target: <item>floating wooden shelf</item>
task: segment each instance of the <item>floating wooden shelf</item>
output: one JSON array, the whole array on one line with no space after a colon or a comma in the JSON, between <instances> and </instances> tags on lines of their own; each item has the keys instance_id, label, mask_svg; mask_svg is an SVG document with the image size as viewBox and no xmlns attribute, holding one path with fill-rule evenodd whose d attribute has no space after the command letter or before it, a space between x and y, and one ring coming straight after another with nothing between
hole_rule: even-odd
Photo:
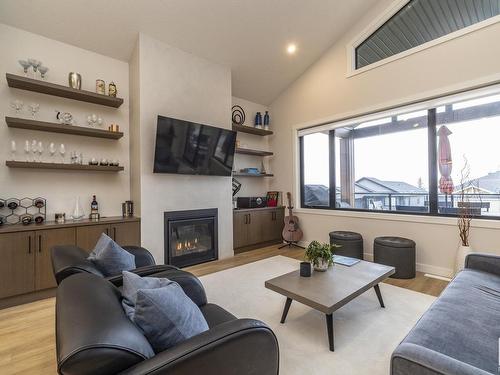
<instances>
[{"instance_id":1,"label":"floating wooden shelf","mask_svg":"<svg viewBox=\"0 0 500 375\"><path fill-rule=\"evenodd\" d=\"M100 138L113 139L118 139L123 137L123 132L113 132L106 130L85 127L40 121L21 118L5 117L5 120L8 126L12 128L16 128L41 131L76 135Z\"/></svg>"},{"instance_id":2,"label":"floating wooden shelf","mask_svg":"<svg viewBox=\"0 0 500 375\"><path fill-rule=\"evenodd\" d=\"M251 155L260 156L269 156L273 155L273 152L257 150L252 149L240 148L236 148L234 153Z\"/></svg>"},{"instance_id":3,"label":"floating wooden shelf","mask_svg":"<svg viewBox=\"0 0 500 375\"><path fill-rule=\"evenodd\" d=\"M233 124L231 128L235 131L242 132L255 135L264 136L270 135L274 133L273 132L268 130L260 129L250 126L239 125Z\"/></svg>"},{"instance_id":4,"label":"floating wooden shelf","mask_svg":"<svg viewBox=\"0 0 500 375\"><path fill-rule=\"evenodd\" d=\"M233 172L233 176L236 177L272 177L275 175L271 174L255 174L249 173Z\"/></svg>"},{"instance_id":5,"label":"floating wooden shelf","mask_svg":"<svg viewBox=\"0 0 500 375\"><path fill-rule=\"evenodd\" d=\"M37 162L15 161L6 161L6 166L13 168L20 168L43 169L75 170L91 171L114 172L124 171L124 166L102 166L98 165L76 164L54 163Z\"/></svg>"},{"instance_id":6,"label":"floating wooden shelf","mask_svg":"<svg viewBox=\"0 0 500 375\"><path fill-rule=\"evenodd\" d=\"M6 77L9 87L55 96L71 99L79 101L92 103L115 108L120 107L123 103L123 99L95 93L90 91L74 89L69 87L31 78L6 73Z\"/></svg>"}]
</instances>

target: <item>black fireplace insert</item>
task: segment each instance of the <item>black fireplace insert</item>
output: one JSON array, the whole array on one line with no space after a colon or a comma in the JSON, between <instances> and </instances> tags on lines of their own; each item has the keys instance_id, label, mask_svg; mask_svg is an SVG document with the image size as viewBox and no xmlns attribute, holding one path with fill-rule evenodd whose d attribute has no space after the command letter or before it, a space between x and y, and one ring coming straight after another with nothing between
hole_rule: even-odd
<instances>
[{"instance_id":1,"label":"black fireplace insert","mask_svg":"<svg viewBox=\"0 0 500 375\"><path fill-rule=\"evenodd\" d=\"M165 241L164 255L166 264L170 264L179 267L185 267L218 259L218 232L217 223L218 211L216 207L212 209L189 210L183 211L169 211L164 213L164 229Z\"/></svg>"}]
</instances>

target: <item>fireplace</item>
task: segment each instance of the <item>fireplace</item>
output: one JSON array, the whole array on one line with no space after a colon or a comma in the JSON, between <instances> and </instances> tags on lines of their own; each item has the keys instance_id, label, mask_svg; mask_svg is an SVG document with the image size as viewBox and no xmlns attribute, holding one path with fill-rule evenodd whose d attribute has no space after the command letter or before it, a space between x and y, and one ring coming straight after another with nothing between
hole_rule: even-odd
<instances>
[{"instance_id":1,"label":"fireplace","mask_svg":"<svg viewBox=\"0 0 500 375\"><path fill-rule=\"evenodd\" d=\"M170 264L179 267L185 267L218 259L218 235L217 221L218 211L216 207L213 209L207 209L180 211L170 211L164 213L164 228L165 242L164 253L166 264Z\"/></svg>"}]
</instances>

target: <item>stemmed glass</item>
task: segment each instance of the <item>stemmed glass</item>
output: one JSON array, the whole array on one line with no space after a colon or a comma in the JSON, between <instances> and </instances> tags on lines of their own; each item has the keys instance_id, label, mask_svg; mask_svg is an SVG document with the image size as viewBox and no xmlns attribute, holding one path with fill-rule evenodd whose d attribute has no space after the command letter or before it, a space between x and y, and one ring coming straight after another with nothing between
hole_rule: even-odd
<instances>
[{"instance_id":1,"label":"stemmed glass","mask_svg":"<svg viewBox=\"0 0 500 375\"><path fill-rule=\"evenodd\" d=\"M31 63L25 60L18 60L19 63L22 67L24 72L24 76L27 77L28 75L28 70L31 65Z\"/></svg>"},{"instance_id":2,"label":"stemmed glass","mask_svg":"<svg viewBox=\"0 0 500 375\"><path fill-rule=\"evenodd\" d=\"M25 104L21 101L16 99L12 102L11 103L11 107L16 111L16 115L19 115L24 105Z\"/></svg>"},{"instance_id":3,"label":"stemmed glass","mask_svg":"<svg viewBox=\"0 0 500 375\"><path fill-rule=\"evenodd\" d=\"M37 162L37 150L38 142L36 140L32 140L31 145L31 151L33 158L33 162Z\"/></svg>"},{"instance_id":4,"label":"stemmed glass","mask_svg":"<svg viewBox=\"0 0 500 375\"><path fill-rule=\"evenodd\" d=\"M15 140L12 140L11 143L11 160L14 161L15 159L17 148Z\"/></svg>"},{"instance_id":5,"label":"stemmed glass","mask_svg":"<svg viewBox=\"0 0 500 375\"><path fill-rule=\"evenodd\" d=\"M38 70L38 67L40 67L42 63L42 62L32 58L30 58L29 60L28 58L28 62L33 68L33 72L34 78L36 78L36 74Z\"/></svg>"},{"instance_id":6,"label":"stemmed glass","mask_svg":"<svg viewBox=\"0 0 500 375\"><path fill-rule=\"evenodd\" d=\"M35 116L38 111L39 111L40 105L36 103L33 103L29 105L29 108L33 119L35 119Z\"/></svg>"},{"instance_id":7,"label":"stemmed glass","mask_svg":"<svg viewBox=\"0 0 500 375\"><path fill-rule=\"evenodd\" d=\"M54 162L54 154L56 153L56 149L54 144L52 141L49 146L49 151L51 159L51 162Z\"/></svg>"},{"instance_id":8,"label":"stemmed glass","mask_svg":"<svg viewBox=\"0 0 500 375\"><path fill-rule=\"evenodd\" d=\"M26 161L29 162L30 160L30 144L28 140L26 140L25 143L24 150L26 157Z\"/></svg>"},{"instance_id":9,"label":"stemmed glass","mask_svg":"<svg viewBox=\"0 0 500 375\"><path fill-rule=\"evenodd\" d=\"M62 158L62 162L64 165L65 157L66 149L64 144L61 144L59 150L59 152Z\"/></svg>"},{"instance_id":10,"label":"stemmed glass","mask_svg":"<svg viewBox=\"0 0 500 375\"><path fill-rule=\"evenodd\" d=\"M45 75L48 71L50 69L44 66L40 66L38 69L40 72L42 81L43 80L45 80Z\"/></svg>"},{"instance_id":11,"label":"stemmed glass","mask_svg":"<svg viewBox=\"0 0 500 375\"><path fill-rule=\"evenodd\" d=\"M42 155L44 150L43 145L41 141L39 141L38 144L38 150L39 158L39 162L42 162Z\"/></svg>"}]
</instances>

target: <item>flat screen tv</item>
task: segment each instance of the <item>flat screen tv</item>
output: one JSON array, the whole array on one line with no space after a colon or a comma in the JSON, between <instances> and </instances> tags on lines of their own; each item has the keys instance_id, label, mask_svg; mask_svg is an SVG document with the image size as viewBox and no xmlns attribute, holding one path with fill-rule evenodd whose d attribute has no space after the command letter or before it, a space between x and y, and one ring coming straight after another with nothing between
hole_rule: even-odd
<instances>
[{"instance_id":1,"label":"flat screen tv","mask_svg":"<svg viewBox=\"0 0 500 375\"><path fill-rule=\"evenodd\" d=\"M162 173L221 176L231 176L233 165L236 137L236 132L229 130L182 120L160 116L158 116L154 166L154 173Z\"/></svg>"}]
</instances>

